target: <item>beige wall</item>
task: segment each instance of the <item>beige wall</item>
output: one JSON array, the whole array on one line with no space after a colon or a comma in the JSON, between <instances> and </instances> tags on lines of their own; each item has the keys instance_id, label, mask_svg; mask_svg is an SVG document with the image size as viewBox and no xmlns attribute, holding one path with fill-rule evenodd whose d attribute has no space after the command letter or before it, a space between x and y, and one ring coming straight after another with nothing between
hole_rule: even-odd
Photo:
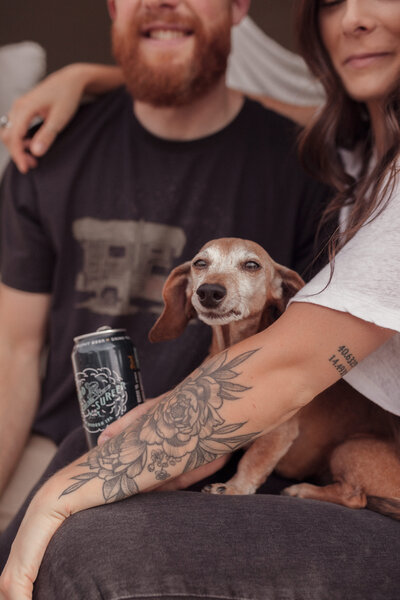
<instances>
[{"instance_id":1,"label":"beige wall","mask_svg":"<svg viewBox=\"0 0 400 600\"><path fill-rule=\"evenodd\" d=\"M0 30L0 44L11 43L29 39L39 42L47 51L49 72L72 61L112 62L109 49L109 22L105 0L4 0L1 7ZM267 33L289 48L293 48L291 18L293 0L252 0L250 14Z\"/></svg>"}]
</instances>

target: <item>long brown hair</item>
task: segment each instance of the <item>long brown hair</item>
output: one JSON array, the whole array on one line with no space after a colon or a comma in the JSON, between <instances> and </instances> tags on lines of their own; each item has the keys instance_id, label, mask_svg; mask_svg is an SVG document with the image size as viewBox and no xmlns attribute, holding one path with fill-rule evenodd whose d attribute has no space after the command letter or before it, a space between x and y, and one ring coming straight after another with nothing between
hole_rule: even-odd
<instances>
[{"instance_id":1,"label":"long brown hair","mask_svg":"<svg viewBox=\"0 0 400 600\"><path fill-rule=\"evenodd\" d=\"M365 105L350 98L336 73L320 36L319 19L319 0L297 0L296 28L300 50L311 71L323 85L326 93L326 102L309 126L301 133L299 146L301 158L306 168L315 176L332 186L337 192L325 211L324 220L337 216L343 206L350 205L346 229L341 232L337 229L329 243L329 255L332 263L337 249L352 237L371 217L375 218L384 208L393 189L397 172L396 162L400 149L400 130L399 89L391 93L385 100L383 111L387 149L384 156L380 157L372 170L368 170L373 148L372 134L367 111ZM358 149L361 165L361 169L357 179L346 173L338 149Z\"/></svg>"}]
</instances>

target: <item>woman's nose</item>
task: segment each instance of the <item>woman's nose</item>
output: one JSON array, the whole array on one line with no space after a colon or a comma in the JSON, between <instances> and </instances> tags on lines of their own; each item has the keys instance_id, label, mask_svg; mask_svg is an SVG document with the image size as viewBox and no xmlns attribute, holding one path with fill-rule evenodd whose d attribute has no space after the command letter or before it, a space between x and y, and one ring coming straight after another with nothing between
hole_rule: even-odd
<instances>
[{"instance_id":1,"label":"woman's nose","mask_svg":"<svg viewBox=\"0 0 400 600\"><path fill-rule=\"evenodd\" d=\"M164 8L176 8L177 6L181 1L182 0L143 0L144 5L149 8L153 9Z\"/></svg>"},{"instance_id":2,"label":"woman's nose","mask_svg":"<svg viewBox=\"0 0 400 600\"><path fill-rule=\"evenodd\" d=\"M373 10L372 0L346 0L344 3L344 9L342 21L343 32L348 35L356 35L372 31L376 26L376 21Z\"/></svg>"}]
</instances>

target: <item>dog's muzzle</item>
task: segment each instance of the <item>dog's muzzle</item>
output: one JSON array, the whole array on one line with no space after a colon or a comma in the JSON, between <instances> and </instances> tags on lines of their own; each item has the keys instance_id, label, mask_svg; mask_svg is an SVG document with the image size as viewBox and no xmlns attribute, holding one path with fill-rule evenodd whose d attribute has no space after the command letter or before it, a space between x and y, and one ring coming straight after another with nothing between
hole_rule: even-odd
<instances>
[{"instance_id":1,"label":"dog's muzzle","mask_svg":"<svg viewBox=\"0 0 400 600\"><path fill-rule=\"evenodd\" d=\"M226 288L218 284L202 284L196 291L196 293L202 306L206 308L215 308L223 301L227 294Z\"/></svg>"}]
</instances>

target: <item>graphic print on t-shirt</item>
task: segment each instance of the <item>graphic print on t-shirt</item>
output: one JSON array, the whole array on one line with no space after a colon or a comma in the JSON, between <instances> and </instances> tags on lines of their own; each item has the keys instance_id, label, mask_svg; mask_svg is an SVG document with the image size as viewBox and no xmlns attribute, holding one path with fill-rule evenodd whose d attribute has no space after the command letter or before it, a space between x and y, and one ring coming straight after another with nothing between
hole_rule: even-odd
<instances>
[{"instance_id":1,"label":"graphic print on t-shirt","mask_svg":"<svg viewBox=\"0 0 400 600\"><path fill-rule=\"evenodd\" d=\"M73 222L73 234L82 249L82 266L77 276L75 288L77 297L76 308L86 308L95 313L113 315L132 314L142 310L160 314L163 306L162 297L162 288L173 266L173 261L181 255L186 242L185 232L178 227L142 221L124 221L118 220L104 221L92 218L82 218Z\"/></svg>"}]
</instances>

